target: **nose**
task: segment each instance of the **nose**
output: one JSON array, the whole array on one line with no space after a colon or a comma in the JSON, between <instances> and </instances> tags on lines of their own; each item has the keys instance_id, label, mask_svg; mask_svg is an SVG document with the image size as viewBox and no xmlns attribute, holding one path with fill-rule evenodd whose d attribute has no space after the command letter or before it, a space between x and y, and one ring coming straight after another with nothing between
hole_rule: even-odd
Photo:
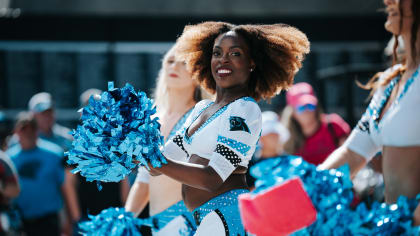
<instances>
[{"instance_id":1,"label":"nose","mask_svg":"<svg viewBox=\"0 0 420 236\"><path fill-rule=\"evenodd\" d=\"M388 5L395 4L396 4L400 1L398 0L383 0L384 4L388 6Z\"/></svg>"},{"instance_id":2,"label":"nose","mask_svg":"<svg viewBox=\"0 0 420 236\"><path fill-rule=\"evenodd\" d=\"M229 58L229 53L226 53L222 55L220 59L221 63L224 64L229 63L230 59Z\"/></svg>"}]
</instances>

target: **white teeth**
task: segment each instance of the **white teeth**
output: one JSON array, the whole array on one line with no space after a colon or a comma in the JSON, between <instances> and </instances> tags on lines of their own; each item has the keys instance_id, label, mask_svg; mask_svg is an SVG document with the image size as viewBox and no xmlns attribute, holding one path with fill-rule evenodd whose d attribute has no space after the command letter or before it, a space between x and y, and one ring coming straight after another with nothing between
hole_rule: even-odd
<instances>
[{"instance_id":1,"label":"white teeth","mask_svg":"<svg viewBox=\"0 0 420 236\"><path fill-rule=\"evenodd\" d=\"M220 74L226 74L231 73L231 70L225 69L219 69L217 72Z\"/></svg>"}]
</instances>

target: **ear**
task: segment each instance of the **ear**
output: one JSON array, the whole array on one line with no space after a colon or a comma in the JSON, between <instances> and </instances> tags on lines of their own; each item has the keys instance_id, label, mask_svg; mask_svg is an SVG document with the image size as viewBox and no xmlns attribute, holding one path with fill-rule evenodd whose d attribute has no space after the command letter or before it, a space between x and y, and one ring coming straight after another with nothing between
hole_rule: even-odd
<instances>
[{"instance_id":1,"label":"ear","mask_svg":"<svg viewBox=\"0 0 420 236\"><path fill-rule=\"evenodd\" d=\"M254 71L254 70L256 67L256 65L254 61L252 60L251 59L250 66L250 71Z\"/></svg>"}]
</instances>

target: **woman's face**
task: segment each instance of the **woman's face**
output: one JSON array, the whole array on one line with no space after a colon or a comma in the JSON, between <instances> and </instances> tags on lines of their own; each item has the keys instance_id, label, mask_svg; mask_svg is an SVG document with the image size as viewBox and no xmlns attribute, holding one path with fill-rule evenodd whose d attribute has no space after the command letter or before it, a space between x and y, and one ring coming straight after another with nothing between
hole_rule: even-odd
<instances>
[{"instance_id":1,"label":"woman's face","mask_svg":"<svg viewBox=\"0 0 420 236\"><path fill-rule=\"evenodd\" d=\"M187 71L185 62L176 59L174 54L172 52L167 58L164 67L165 78L168 88L179 88L194 87L197 85L196 84L191 77L190 73Z\"/></svg>"},{"instance_id":2,"label":"woman's face","mask_svg":"<svg viewBox=\"0 0 420 236\"><path fill-rule=\"evenodd\" d=\"M220 35L215 40L211 61L211 67L212 75L218 87L223 88L231 88L239 86L243 86L246 87L250 76L251 70L253 70L255 66L249 55L249 49L243 38L235 32L231 31Z\"/></svg>"},{"instance_id":3,"label":"woman's face","mask_svg":"<svg viewBox=\"0 0 420 236\"><path fill-rule=\"evenodd\" d=\"M293 117L297 120L299 124L304 125L309 124L313 122L317 122L316 111L315 109L301 109L293 108Z\"/></svg>"},{"instance_id":4,"label":"woman's face","mask_svg":"<svg viewBox=\"0 0 420 236\"><path fill-rule=\"evenodd\" d=\"M412 0L383 0L386 7L386 11L388 15L385 25L386 30L395 35L408 34L411 32L411 28L414 19L413 14L411 7L412 3ZM399 7L401 3L401 8Z\"/></svg>"}]
</instances>

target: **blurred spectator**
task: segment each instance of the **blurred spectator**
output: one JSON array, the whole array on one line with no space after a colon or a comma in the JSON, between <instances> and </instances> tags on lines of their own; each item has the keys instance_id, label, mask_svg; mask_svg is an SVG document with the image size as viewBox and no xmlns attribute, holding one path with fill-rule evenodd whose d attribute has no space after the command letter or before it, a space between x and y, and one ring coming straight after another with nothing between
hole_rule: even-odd
<instances>
[{"instance_id":1,"label":"blurred spectator","mask_svg":"<svg viewBox=\"0 0 420 236\"><path fill-rule=\"evenodd\" d=\"M53 143L61 147L65 152L71 147L72 137L69 133L71 130L56 123L54 104L52 97L49 93L41 92L33 95L29 101L28 106L29 110L34 114L38 129L38 136L42 139ZM66 169L65 174L65 179L63 191L67 215L62 214L61 219L63 226L63 231L68 234L71 234L72 224L76 222L80 219L80 212L77 201L77 196L74 181L72 178L73 174L70 172L70 168L65 165Z\"/></svg>"},{"instance_id":2,"label":"blurred spectator","mask_svg":"<svg viewBox=\"0 0 420 236\"><path fill-rule=\"evenodd\" d=\"M8 148L7 147L8 140L7 140L11 133L11 125L7 122L5 114L1 111L0 112L0 150L4 151Z\"/></svg>"},{"instance_id":3,"label":"blurred spectator","mask_svg":"<svg viewBox=\"0 0 420 236\"><path fill-rule=\"evenodd\" d=\"M268 158L280 156L280 155L284 154L284 144L286 143L290 136L288 129L281 124L278 115L274 112L270 111L266 111L262 113L262 130L260 140L259 138L258 148L254 155L254 156L249 165L249 169L254 165L260 161ZM252 188L254 187L255 179L250 175L248 170L247 176L247 180L248 186Z\"/></svg>"},{"instance_id":4,"label":"blurred spectator","mask_svg":"<svg viewBox=\"0 0 420 236\"><path fill-rule=\"evenodd\" d=\"M10 159L5 153L0 150L0 213L1 217L0 224L0 235L12 235L13 232L18 232L20 225L20 221L19 214L16 212L11 203L11 200L15 198L19 195L20 191L20 187L17 173L14 165Z\"/></svg>"},{"instance_id":5,"label":"blurred spectator","mask_svg":"<svg viewBox=\"0 0 420 236\"><path fill-rule=\"evenodd\" d=\"M36 94L30 99L28 106L30 111L34 113L34 116L38 126L38 133L39 137L45 140L49 141L58 145L66 151L71 147L72 138L70 134L69 135L70 130L56 123L54 105L52 98L50 94L45 92L40 93Z\"/></svg>"},{"instance_id":6,"label":"blurred spectator","mask_svg":"<svg viewBox=\"0 0 420 236\"><path fill-rule=\"evenodd\" d=\"M27 236L36 235L60 235L60 231L59 218L58 214L62 206L62 198L61 191L63 187L64 180L63 151L60 147L50 142L39 139L37 135L37 123L31 113L23 112L18 115L14 131L18 138L20 145L15 145L7 151L18 171L20 179L21 193L16 199L16 203L21 212L23 219L23 229Z\"/></svg>"},{"instance_id":7,"label":"blurred spectator","mask_svg":"<svg viewBox=\"0 0 420 236\"><path fill-rule=\"evenodd\" d=\"M102 210L111 207L120 207L124 206L129 190L129 184L127 178L118 183L101 183L102 187L102 191L99 191L95 182L87 182L85 178L77 174L70 177L77 189L78 197L78 201L80 204L81 220L87 220L88 214L95 215L99 214ZM80 103L82 107L86 106L91 96L95 99L100 99L100 95L102 91L97 89L88 89L80 95ZM73 232L76 234L78 232Z\"/></svg>"},{"instance_id":8,"label":"blurred spectator","mask_svg":"<svg viewBox=\"0 0 420 236\"><path fill-rule=\"evenodd\" d=\"M291 133L291 137L284 147L287 153L301 156L308 162L317 165L322 163L327 157L331 153L344 142L350 131L349 125L337 114L326 114L322 113L318 100L314 93L312 86L307 83L297 83L289 89L286 96L287 104L282 116L283 122Z\"/></svg>"},{"instance_id":9,"label":"blurred spectator","mask_svg":"<svg viewBox=\"0 0 420 236\"><path fill-rule=\"evenodd\" d=\"M275 157L283 154L284 150L284 145L290 137L290 132L280 123L278 115L274 112L270 111L266 111L262 113L262 131L261 136L259 141L260 145L260 153L259 158L266 158Z\"/></svg>"}]
</instances>

